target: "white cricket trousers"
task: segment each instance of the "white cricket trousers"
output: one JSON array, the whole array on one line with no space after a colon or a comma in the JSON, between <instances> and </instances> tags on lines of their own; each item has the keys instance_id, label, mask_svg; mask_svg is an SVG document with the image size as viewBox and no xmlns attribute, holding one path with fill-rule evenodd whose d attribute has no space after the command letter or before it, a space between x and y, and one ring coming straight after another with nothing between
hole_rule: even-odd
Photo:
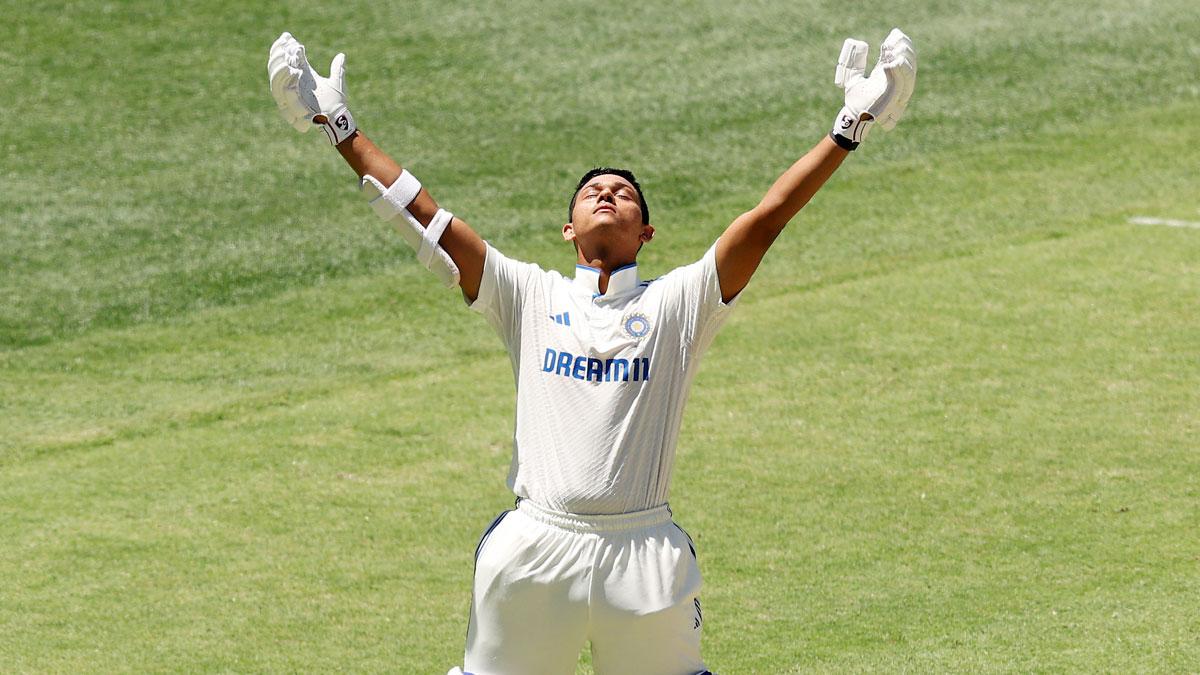
<instances>
[{"instance_id":1,"label":"white cricket trousers","mask_svg":"<svg viewBox=\"0 0 1200 675\"><path fill-rule=\"evenodd\" d=\"M585 516L552 511L521 499L516 509L501 514L484 534L477 548L472 610L468 630L464 670L473 675L569 675L574 673L582 647L590 639L596 675L693 675L707 672L700 654L702 618L699 600L701 577L690 537L672 522L667 505L644 511L617 515Z\"/></svg>"}]
</instances>

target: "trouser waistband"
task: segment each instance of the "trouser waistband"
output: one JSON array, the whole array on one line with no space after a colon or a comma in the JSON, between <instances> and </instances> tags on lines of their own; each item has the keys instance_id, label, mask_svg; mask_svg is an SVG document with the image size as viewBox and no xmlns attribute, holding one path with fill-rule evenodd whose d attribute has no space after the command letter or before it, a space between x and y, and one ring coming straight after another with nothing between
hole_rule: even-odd
<instances>
[{"instance_id":1,"label":"trouser waistband","mask_svg":"<svg viewBox=\"0 0 1200 675\"><path fill-rule=\"evenodd\" d=\"M584 515L561 512L538 505L527 499L519 499L516 508L528 517L545 524L572 531L587 533L611 533L646 528L670 522L672 515L669 505L665 504L646 510L620 514Z\"/></svg>"}]
</instances>

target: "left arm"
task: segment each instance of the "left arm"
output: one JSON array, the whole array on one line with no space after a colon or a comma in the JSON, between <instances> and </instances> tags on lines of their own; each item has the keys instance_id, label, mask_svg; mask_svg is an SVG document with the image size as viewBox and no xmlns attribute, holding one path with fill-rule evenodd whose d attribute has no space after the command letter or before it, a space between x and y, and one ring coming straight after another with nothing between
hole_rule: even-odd
<instances>
[{"instance_id":1,"label":"left arm","mask_svg":"<svg viewBox=\"0 0 1200 675\"><path fill-rule=\"evenodd\" d=\"M728 302L745 288L770 246L788 223L805 205L841 164L849 153L827 136L796 162L776 180L759 204L733 221L716 242L715 258L723 301Z\"/></svg>"},{"instance_id":2,"label":"left arm","mask_svg":"<svg viewBox=\"0 0 1200 675\"><path fill-rule=\"evenodd\" d=\"M841 164L848 154L864 140L871 125L877 121L886 129L892 129L903 113L915 84L916 56L911 40L898 29L894 29L882 43L879 61L869 77L864 77L868 45L852 38L845 41L835 75L835 83L846 90L845 105L835 118L833 130L778 178L759 204L733 221L717 241L715 254L717 271L723 301L728 302L744 289L771 245L787 224L813 196Z\"/></svg>"}]
</instances>

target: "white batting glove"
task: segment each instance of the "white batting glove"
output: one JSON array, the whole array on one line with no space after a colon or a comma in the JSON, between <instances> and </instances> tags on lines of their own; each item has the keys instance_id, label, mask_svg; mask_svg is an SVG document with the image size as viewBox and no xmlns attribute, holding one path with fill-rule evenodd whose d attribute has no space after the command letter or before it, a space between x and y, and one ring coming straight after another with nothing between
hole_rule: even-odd
<instances>
[{"instance_id":1,"label":"white batting glove","mask_svg":"<svg viewBox=\"0 0 1200 675\"><path fill-rule=\"evenodd\" d=\"M839 146L852 151L865 139L872 124L877 120L884 129L891 130L903 114L915 85L917 65L915 50L911 39L895 27L881 45L879 60L869 77L864 77L867 58L868 43L848 38L844 42L835 73L835 84L845 89L845 105L835 119L831 137Z\"/></svg>"},{"instance_id":2,"label":"white batting glove","mask_svg":"<svg viewBox=\"0 0 1200 675\"><path fill-rule=\"evenodd\" d=\"M337 54L331 62L329 78L322 77L313 70L307 60L304 46L289 33L285 31L271 46L268 63L268 72L271 92L285 121L302 133L316 126L323 128L332 145L336 145L350 136L358 128L346 104L344 89L344 53Z\"/></svg>"}]
</instances>

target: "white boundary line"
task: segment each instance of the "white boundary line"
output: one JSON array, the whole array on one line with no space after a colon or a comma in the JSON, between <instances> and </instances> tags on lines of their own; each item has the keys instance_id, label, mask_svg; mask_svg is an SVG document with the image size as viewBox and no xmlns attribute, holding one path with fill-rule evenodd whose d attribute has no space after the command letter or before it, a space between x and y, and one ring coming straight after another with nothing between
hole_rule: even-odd
<instances>
[{"instance_id":1,"label":"white boundary line","mask_svg":"<svg viewBox=\"0 0 1200 675\"><path fill-rule=\"evenodd\" d=\"M1200 229L1200 222L1171 219L1167 219L1139 216L1130 218L1128 222L1132 224L1143 225L1156 225L1172 227Z\"/></svg>"}]
</instances>

